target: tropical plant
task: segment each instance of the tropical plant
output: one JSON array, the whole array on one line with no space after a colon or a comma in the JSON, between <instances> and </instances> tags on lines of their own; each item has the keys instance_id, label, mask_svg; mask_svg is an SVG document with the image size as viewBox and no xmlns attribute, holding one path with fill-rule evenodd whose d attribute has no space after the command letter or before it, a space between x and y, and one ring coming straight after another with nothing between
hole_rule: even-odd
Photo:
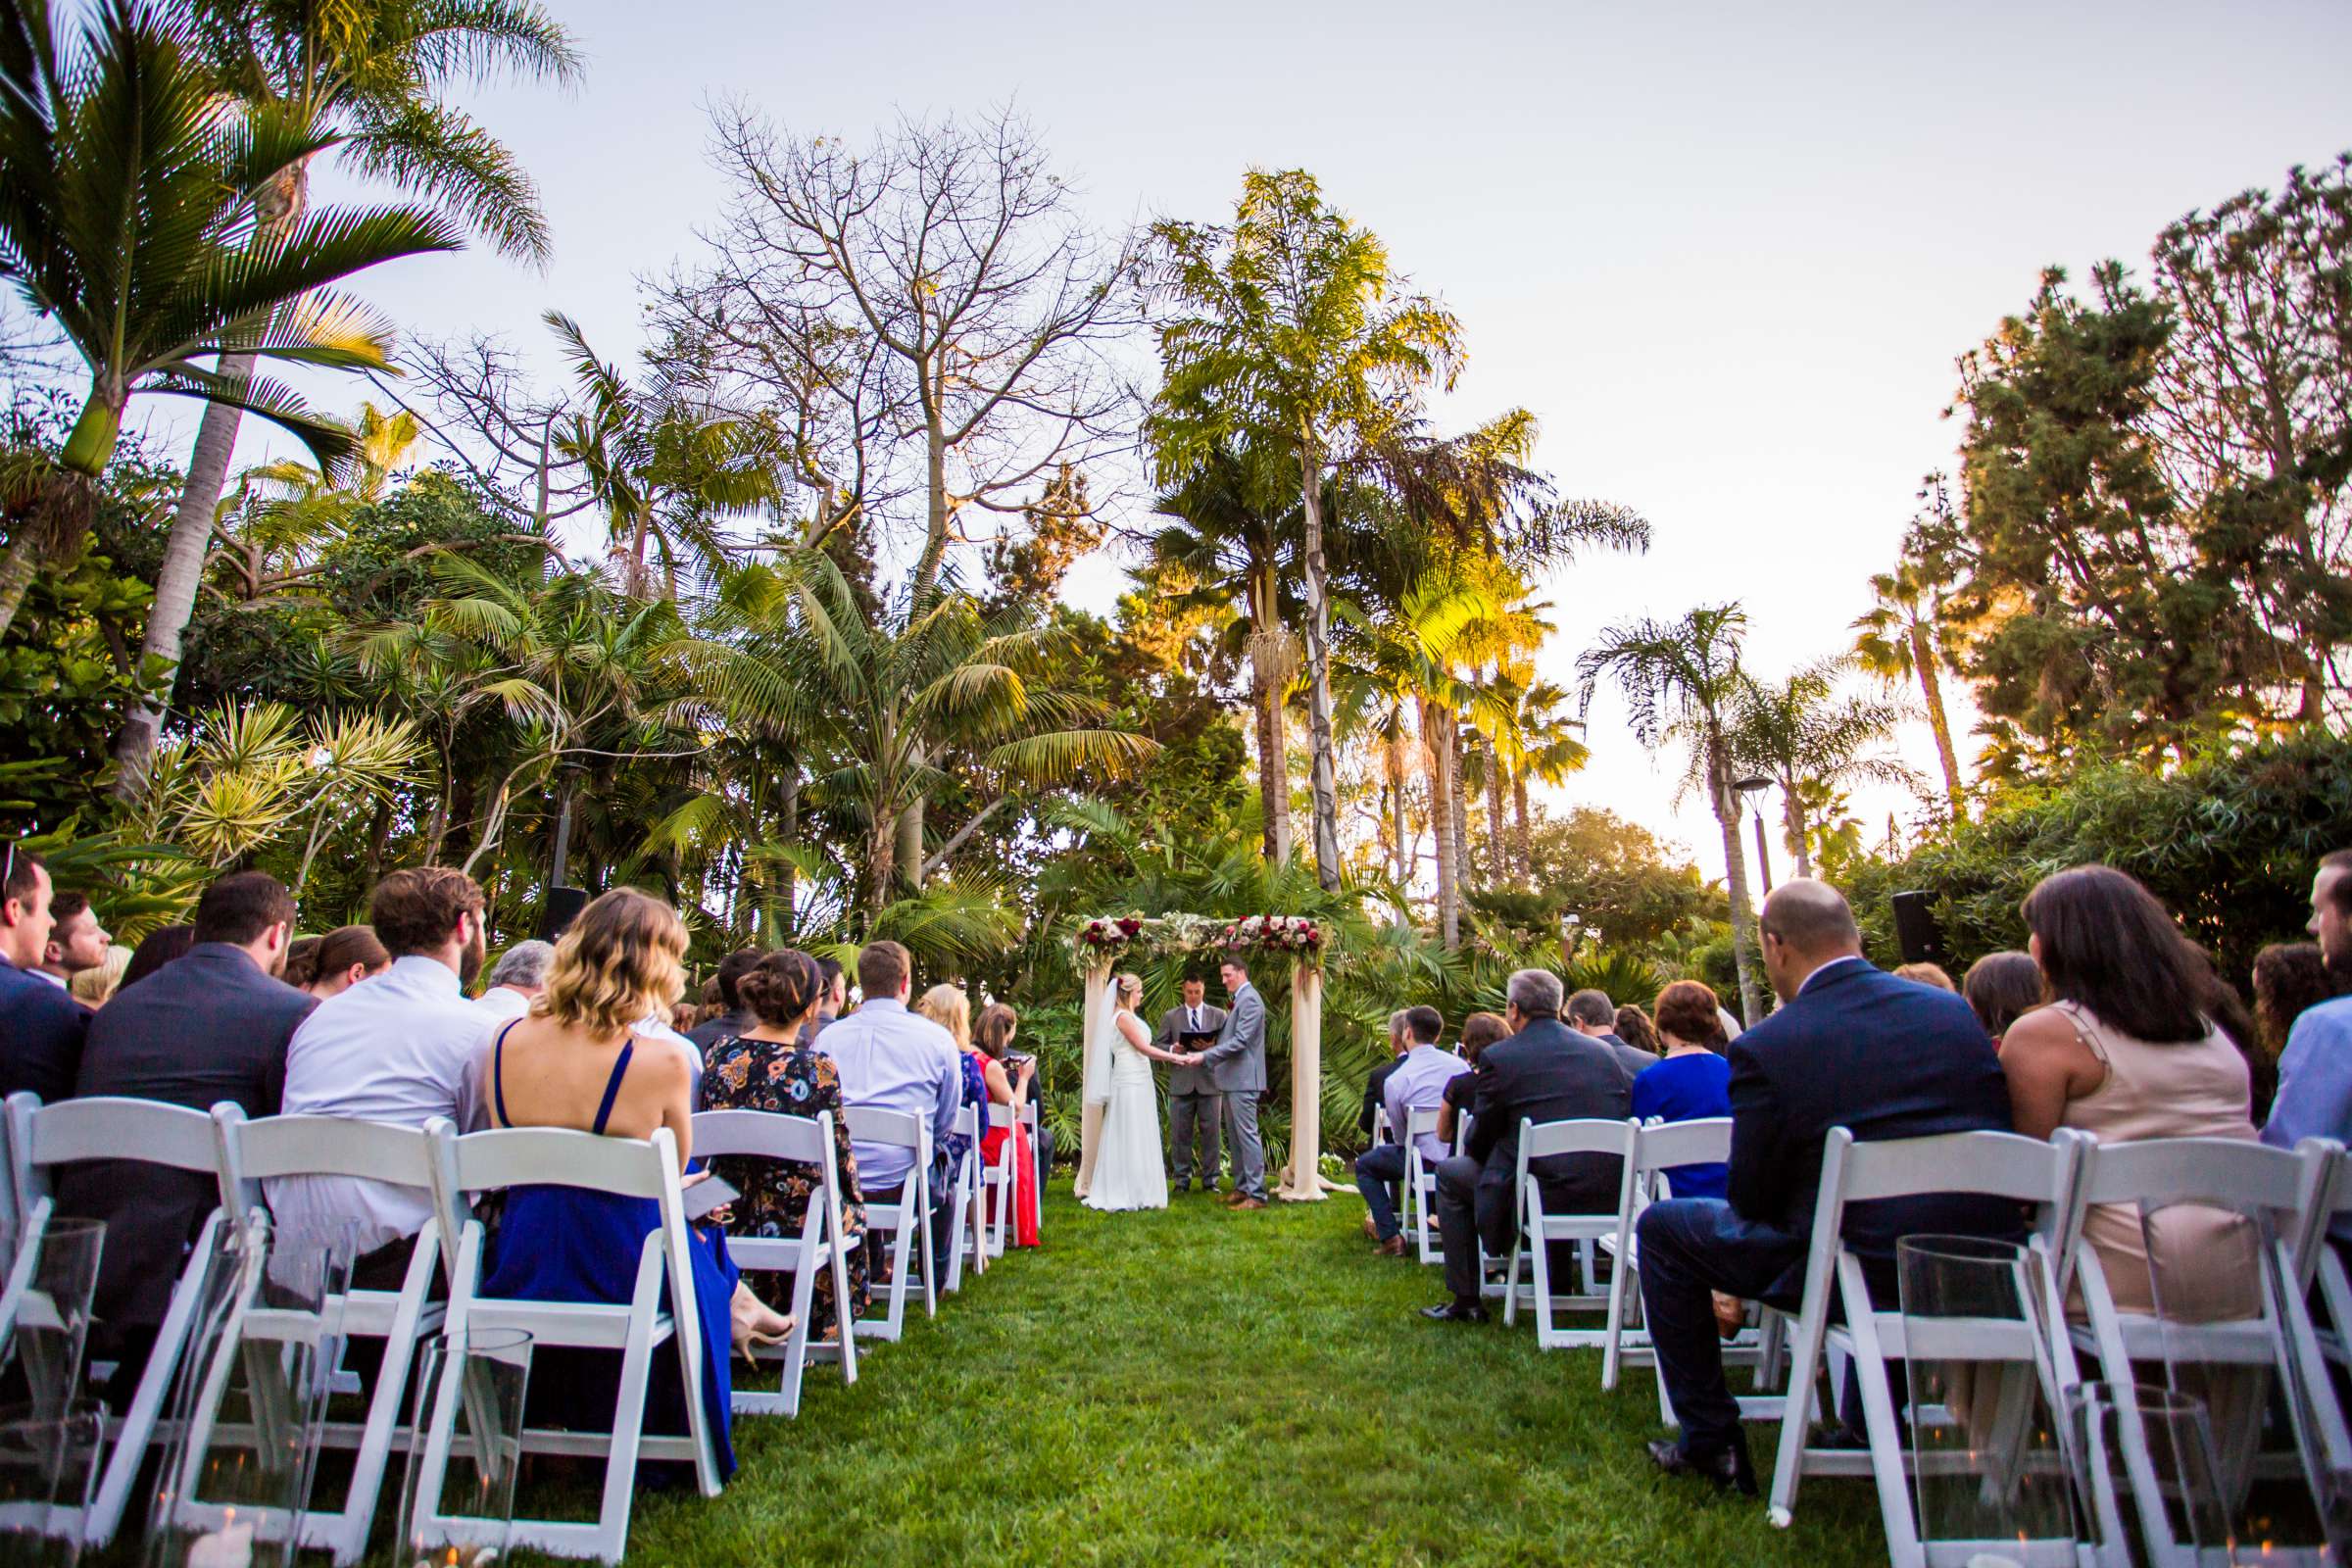
<instances>
[{"instance_id":1,"label":"tropical plant","mask_svg":"<svg viewBox=\"0 0 2352 1568\"><path fill-rule=\"evenodd\" d=\"M579 57L563 27L532 0L184 0L187 58L217 118L297 128L313 140L309 148L241 172L240 191L260 243L280 242L310 225L311 173L318 155L331 149L346 172L417 197L440 235L471 229L508 255L544 262L550 248L535 190L507 148L445 98L452 83L514 75L569 82L578 75ZM177 665L215 514L227 481L241 409L234 401L215 400L200 427L159 577L143 656L167 670ZM248 383L258 343L284 325L260 322L223 338L215 377L226 388ZM116 747L127 789L155 746L161 709L141 707Z\"/></svg>"},{"instance_id":2,"label":"tropical plant","mask_svg":"<svg viewBox=\"0 0 2352 1568\"><path fill-rule=\"evenodd\" d=\"M1959 527L1943 474L1931 472L1922 484L1922 511L1906 534L1896 567L1871 576L1872 608L1854 621L1853 653L1863 668L1886 681L1916 680L1935 742L1954 820L1966 818L1966 795L1942 689L1942 674L1959 666L1944 605L1957 572L1953 558Z\"/></svg>"},{"instance_id":3,"label":"tropical plant","mask_svg":"<svg viewBox=\"0 0 2352 1568\"><path fill-rule=\"evenodd\" d=\"M1629 709L1630 724L1639 743L1650 748L1677 741L1690 749L1691 771L1704 790L1719 824L1725 854L1743 1016L1752 1021L1762 1017L1762 997L1751 953L1755 939L1746 869L1739 836L1740 808L1733 788L1734 760L1729 729L1743 683L1739 654L1746 623L1743 608L1734 603L1699 607L1675 620L1636 619L1607 628L1579 658L1580 702L1587 706L1602 678L1612 677Z\"/></svg>"},{"instance_id":4,"label":"tropical plant","mask_svg":"<svg viewBox=\"0 0 2352 1568\"><path fill-rule=\"evenodd\" d=\"M276 225L266 221L257 192L334 142L312 122L282 113L226 114L194 52L194 32L185 16L125 0L109 0L70 38L44 0L10 0L0 7L0 268L86 365L89 390L53 468L39 476L40 499L14 528L0 581L0 633L9 626L34 571L78 550L96 507L97 483L118 446L125 406L138 393L183 394L234 412L251 411L297 435L325 469L339 466L352 445L346 430L311 413L288 386L249 376L252 360L347 369L383 368L390 335L385 323L324 286L389 259L457 246L455 229L433 216L409 208L330 209ZM185 624L219 486L197 519L181 604L150 614ZM232 351L249 356L241 369L204 368L198 361Z\"/></svg>"},{"instance_id":5,"label":"tropical plant","mask_svg":"<svg viewBox=\"0 0 2352 1568\"><path fill-rule=\"evenodd\" d=\"M1897 758L1873 751L1890 741L1906 710L1901 705L1868 695L1839 693L1839 682L1854 667L1847 658L1834 657L1800 667L1777 683L1742 672L1735 691L1728 734L1735 770L1759 772L1776 782L1782 794L1785 836L1801 878L1813 876L1811 804L1856 782L1896 785L1918 793L1924 781Z\"/></svg>"},{"instance_id":6,"label":"tropical plant","mask_svg":"<svg viewBox=\"0 0 2352 1568\"><path fill-rule=\"evenodd\" d=\"M1230 226L1162 221L1152 230L1159 249L1159 285L1177 312L1158 328L1163 378L1147 422L1156 476L1163 486L1180 487L1221 453L1238 445L1286 456L1296 472L1301 504L1315 859L1321 886L1336 892L1341 876L1330 662L1331 599L1325 538L1325 481L1335 466L1349 464L1410 423L1427 387L1450 388L1462 352L1459 320L1426 296L1404 293L1380 240L1325 201L1314 178L1301 171L1250 172Z\"/></svg>"}]
</instances>

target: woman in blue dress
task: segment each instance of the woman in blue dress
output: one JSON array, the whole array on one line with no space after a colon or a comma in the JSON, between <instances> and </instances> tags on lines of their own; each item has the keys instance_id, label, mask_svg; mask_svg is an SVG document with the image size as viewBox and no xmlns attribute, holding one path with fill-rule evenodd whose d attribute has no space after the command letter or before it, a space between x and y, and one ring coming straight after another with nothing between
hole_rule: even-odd
<instances>
[{"instance_id":1,"label":"woman in blue dress","mask_svg":"<svg viewBox=\"0 0 2352 1568\"><path fill-rule=\"evenodd\" d=\"M1710 988L1698 981L1677 981L1662 989L1655 1004L1654 1023L1667 1049L1664 1058L1639 1072L1632 1085L1632 1112L1637 1119L1672 1122L1730 1116L1728 1039L1721 1021L1719 1000ZM1667 1172L1674 1198L1722 1198L1726 1195L1726 1166L1719 1161L1672 1167Z\"/></svg>"},{"instance_id":2,"label":"woman in blue dress","mask_svg":"<svg viewBox=\"0 0 2352 1568\"><path fill-rule=\"evenodd\" d=\"M615 1138L647 1139L660 1127L671 1130L681 1161L690 1156L694 1065L675 1044L633 1032L638 1021L662 1014L682 992L686 931L674 910L640 892L618 888L590 903L558 945L543 993L527 1015L502 1026L492 1041L487 1076L496 1126L568 1128ZM486 1297L624 1304L631 1300L644 1238L662 1224L657 1201L548 1184L509 1188L481 1291ZM743 1289L716 1224L688 1224L694 1309L701 1323L703 1411L722 1476L731 1474L729 1345L742 1341L780 1342L791 1325ZM610 1428L617 1380L616 1356L605 1351L550 1352L530 1379L534 1417L588 1428ZM683 1383L667 1347L657 1354L645 1424L648 1432L685 1432Z\"/></svg>"}]
</instances>

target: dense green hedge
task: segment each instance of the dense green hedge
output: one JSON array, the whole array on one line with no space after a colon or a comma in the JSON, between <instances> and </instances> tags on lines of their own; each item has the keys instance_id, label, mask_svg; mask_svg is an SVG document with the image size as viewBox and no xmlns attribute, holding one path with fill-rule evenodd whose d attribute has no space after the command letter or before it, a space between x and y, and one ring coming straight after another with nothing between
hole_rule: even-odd
<instances>
[{"instance_id":1,"label":"dense green hedge","mask_svg":"<svg viewBox=\"0 0 2352 1568\"><path fill-rule=\"evenodd\" d=\"M2265 943L2297 938L2305 927L2313 863L2328 851L2352 847L2352 740L2313 730L2293 737L2202 757L2164 774L2121 764L2085 769L2063 786L2012 790L1979 821L1961 825L1897 864L1873 864L1850 878L1847 890L1861 915L1874 958L1892 962L1896 950L1888 897L1907 888L1930 892L1948 948L1961 966L1988 951L2025 945L2019 902L2043 875L2091 860L2113 865L2141 879L2180 918L2189 934L2216 956L2225 975L2243 991L2254 955Z\"/></svg>"}]
</instances>

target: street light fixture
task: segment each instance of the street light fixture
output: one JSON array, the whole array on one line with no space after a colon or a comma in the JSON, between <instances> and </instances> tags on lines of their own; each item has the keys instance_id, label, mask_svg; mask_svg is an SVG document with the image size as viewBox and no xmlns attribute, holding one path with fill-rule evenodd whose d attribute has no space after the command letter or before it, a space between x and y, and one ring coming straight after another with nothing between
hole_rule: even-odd
<instances>
[{"instance_id":1,"label":"street light fixture","mask_svg":"<svg viewBox=\"0 0 2352 1568\"><path fill-rule=\"evenodd\" d=\"M1753 802L1755 838L1762 891L1767 896L1774 889L1768 852L1763 809L1759 799ZM1732 788L1740 796L1753 797L1772 787L1775 781L1766 775L1734 780Z\"/></svg>"}]
</instances>

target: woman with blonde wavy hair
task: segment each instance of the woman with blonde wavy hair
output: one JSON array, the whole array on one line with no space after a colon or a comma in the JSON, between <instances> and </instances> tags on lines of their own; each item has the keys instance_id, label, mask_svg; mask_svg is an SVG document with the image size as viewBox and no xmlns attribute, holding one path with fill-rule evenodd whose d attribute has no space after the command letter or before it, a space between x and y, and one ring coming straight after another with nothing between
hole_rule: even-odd
<instances>
[{"instance_id":1,"label":"woman with blonde wavy hair","mask_svg":"<svg viewBox=\"0 0 2352 1568\"><path fill-rule=\"evenodd\" d=\"M495 1126L563 1128L617 1138L646 1139L662 1127L671 1131L681 1161L691 1156L693 1064L669 1043L635 1033L637 1024L665 1012L683 992L687 932L674 910L644 893L624 888L607 892L586 906L557 946L542 994L526 1016L505 1023L493 1038L484 1074ZM626 1304L631 1298L645 1237L662 1223L656 1200L550 1185L510 1188L481 1293L494 1298ZM781 1343L791 1325L742 1287L717 1226L696 1222L688 1227L696 1307L702 1323L704 1414L724 1474L732 1473L730 1344ZM607 1356L533 1379L534 1394L551 1393L556 1415L589 1427L611 1420L613 1376ZM647 1430L684 1432L683 1388L672 1358L657 1357Z\"/></svg>"},{"instance_id":2,"label":"woman with blonde wavy hair","mask_svg":"<svg viewBox=\"0 0 2352 1568\"><path fill-rule=\"evenodd\" d=\"M956 1046L961 1087L961 1104L976 1109L975 1122L985 1130L990 1095L983 1071L972 1050L971 1011L968 994L956 985L943 983L930 987L915 1004L912 1010L945 1029ZM950 1134L940 1141L942 1154L951 1173L959 1168L973 1142L962 1134Z\"/></svg>"}]
</instances>

